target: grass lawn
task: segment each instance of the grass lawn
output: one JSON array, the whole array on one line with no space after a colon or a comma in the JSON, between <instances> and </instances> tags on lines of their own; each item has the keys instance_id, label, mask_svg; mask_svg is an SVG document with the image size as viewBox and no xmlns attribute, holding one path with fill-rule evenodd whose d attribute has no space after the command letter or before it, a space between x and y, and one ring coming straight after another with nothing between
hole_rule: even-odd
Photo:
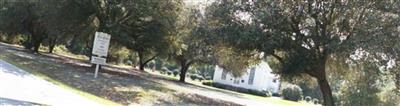
<instances>
[{"instance_id":1,"label":"grass lawn","mask_svg":"<svg viewBox=\"0 0 400 106\"><path fill-rule=\"evenodd\" d=\"M41 68L33 68L23 63L17 63L22 61L13 60L13 56L15 56L11 53L8 53L0 55L0 59L1 59L10 63L34 75L53 83L63 88L78 94L85 97L102 104L109 106L117 106L122 105L109 100L108 100L92 94L78 89L74 87L60 81L56 79L54 79L44 73L41 73ZM255 100L263 103L270 104L278 104L273 106L315 106L315 105L302 102L296 102L284 100L280 98L274 97L264 97L248 94L235 92L233 91L222 89L217 88L203 85L198 80L194 81L187 77L186 82L190 84L192 84L196 86L207 88L214 91L221 92L227 92L232 93L244 98L251 100ZM160 74L158 71L153 72L150 70L145 70L149 73L155 75L161 76L166 79L175 81L179 80L179 76L174 77L173 75ZM57 50L56 53L57 54L65 56L80 60L88 60L84 56L80 56L74 55L67 53L61 52L59 52L64 50ZM55 64L47 63L45 64L41 64L45 67L49 66L50 67ZM167 85L162 87L169 88L173 88L172 86ZM123 67L119 65L114 65L119 67ZM146 91L142 93L148 93L148 91ZM124 67L122 68L127 68L128 67ZM43 51L45 50L40 50ZM10 56L12 57L7 57Z\"/></svg>"},{"instance_id":2,"label":"grass lawn","mask_svg":"<svg viewBox=\"0 0 400 106\"><path fill-rule=\"evenodd\" d=\"M3 55L4 56L0 56L0 59L5 61L28 72L40 78L50 82L62 88L67 90L78 94L89 99L104 105L107 106L122 106L122 105L100 97L94 95L80 90L72 87L68 85L56 80L41 73L39 71L33 70L16 62L15 62Z\"/></svg>"},{"instance_id":3,"label":"grass lawn","mask_svg":"<svg viewBox=\"0 0 400 106\"><path fill-rule=\"evenodd\" d=\"M217 88L209 86L204 85L199 81L198 80L194 81L189 78L186 78L186 82L192 84L199 86L205 87L211 89L218 91L224 92L228 92L235 93L242 96L243 97L248 99L255 100L266 103L266 104L271 103L275 104L279 104L279 106L319 106L317 105L316 105L304 102L296 102L292 101L284 100L278 97L265 97L259 96L243 93L241 93L229 90ZM168 79L173 80L179 80L179 76L176 76L176 77L171 74L172 75L162 74L161 74L157 71L145 70L148 72L154 75L162 76Z\"/></svg>"}]
</instances>

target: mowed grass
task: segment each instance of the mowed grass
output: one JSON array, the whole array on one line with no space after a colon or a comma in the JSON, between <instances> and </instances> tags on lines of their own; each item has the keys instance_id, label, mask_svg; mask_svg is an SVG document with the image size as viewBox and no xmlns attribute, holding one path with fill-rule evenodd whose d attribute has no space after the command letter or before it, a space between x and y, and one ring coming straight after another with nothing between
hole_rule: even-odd
<instances>
[{"instance_id":1,"label":"mowed grass","mask_svg":"<svg viewBox=\"0 0 400 106\"><path fill-rule=\"evenodd\" d=\"M277 104L273 106L321 106L308 103L302 102L296 102L282 99L278 97L265 97L249 94L236 92L234 91L223 89L218 88L204 85L199 81L197 80L194 81L187 77L186 80L187 83L193 84L199 86L200 86L211 89L217 91L224 92L228 92L235 93L239 95L244 98L259 101L268 104ZM177 76L176 77L171 74L171 75L164 74L160 74L159 71L154 71L154 72L149 69L146 70L146 71L151 74L161 76L165 78L170 80L174 80L178 81L179 79L179 75Z\"/></svg>"},{"instance_id":2,"label":"mowed grass","mask_svg":"<svg viewBox=\"0 0 400 106\"><path fill-rule=\"evenodd\" d=\"M70 86L64 83L54 79L50 77L39 72L40 71L33 70L27 67L12 60L8 58L7 57L6 55L2 55L1 57L0 55L0 60L6 61L7 62L30 73L40 78L50 82L62 88L80 95L94 101L104 105L107 106L121 106L123 105L114 102L97 96L80 90Z\"/></svg>"},{"instance_id":3,"label":"mowed grass","mask_svg":"<svg viewBox=\"0 0 400 106\"><path fill-rule=\"evenodd\" d=\"M9 59L5 53L4 55L0 55L0 59L1 59L10 63L30 73L43 79L53 83L63 88L71 91L80 95L107 106L120 106L122 105L114 102L97 96L80 90L70 86L57 80L47 76L39 72L40 71L33 70L21 64L19 64L15 62L10 58ZM278 104L273 106L317 106L315 105L302 102L296 102L280 99L282 98L272 97L263 97L249 94L241 93L223 89L208 86L202 85L202 83L198 81L199 80L194 81L187 77L185 82L199 86L205 87L210 89L222 92L229 92L236 93L247 99L256 100L261 102L265 102L267 104ZM60 55L80 60L88 60L88 58L83 55L77 55L67 52L65 52L64 47L56 47L54 53ZM172 80L178 81L179 79L179 75L175 77L174 75L161 74L157 71L151 71L150 69L146 69L146 71L152 74L161 76L167 79ZM47 48L41 48L40 52L47 52ZM123 68L127 68L127 66L116 65L112 65ZM166 86L164 87L168 87L170 86Z\"/></svg>"}]
</instances>

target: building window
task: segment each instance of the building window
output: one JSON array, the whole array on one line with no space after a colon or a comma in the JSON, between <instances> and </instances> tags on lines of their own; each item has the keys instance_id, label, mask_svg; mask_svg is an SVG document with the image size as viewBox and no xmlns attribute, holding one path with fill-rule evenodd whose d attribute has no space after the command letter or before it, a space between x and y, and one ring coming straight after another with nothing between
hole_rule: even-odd
<instances>
[{"instance_id":1,"label":"building window","mask_svg":"<svg viewBox=\"0 0 400 106\"><path fill-rule=\"evenodd\" d=\"M223 70L222 73L221 79L226 80L227 72L226 70L222 69Z\"/></svg>"},{"instance_id":2,"label":"building window","mask_svg":"<svg viewBox=\"0 0 400 106\"><path fill-rule=\"evenodd\" d=\"M246 80L241 80L241 83L244 83L245 81Z\"/></svg>"},{"instance_id":3,"label":"building window","mask_svg":"<svg viewBox=\"0 0 400 106\"><path fill-rule=\"evenodd\" d=\"M255 67L251 68L248 82L249 85L252 85L254 81L255 72L255 68L253 68Z\"/></svg>"}]
</instances>

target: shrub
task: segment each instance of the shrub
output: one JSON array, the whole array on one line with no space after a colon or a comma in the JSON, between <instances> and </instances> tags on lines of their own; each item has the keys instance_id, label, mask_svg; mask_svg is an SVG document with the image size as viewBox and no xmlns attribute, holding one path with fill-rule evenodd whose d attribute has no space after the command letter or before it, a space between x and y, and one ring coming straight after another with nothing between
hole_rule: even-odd
<instances>
[{"instance_id":1,"label":"shrub","mask_svg":"<svg viewBox=\"0 0 400 106\"><path fill-rule=\"evenodd\" d=\"M204 80L205 79L201 76L197 74L191 74L189 75L190 79L195 80L196 80L196 79L200 81Z\"/></svg>"},{"instance_id":2,"label":"shrub","mask_svg":"<svg viewBox=\"0 0 400 106\"><path fill-rule=\"evenodd\" d=\"M173 73L170 71L165 72L168 74L166 75L171 75Z\"/></svg>"},{"instance_id":3,"label":"shrub","mask_svg":"<svg viewBox=\"0 0 400 106\"><path fill-rule=\"evenodd\" d=\"M162 69L161 67L160 73L162 74L166 74L169 70L165 67L163 67Z\"/></svg>"},{"instance_id":4,"label":"shrub","mask_svg":"<svg viewBox=\"0 0 400 106\"><path fill-rule=\"evenodd\" d=\"M11 35L3 34L0 33L0 41L7 43L14 44L21 44L26 41L28 40L26 39L28 39L26 35L19 34L15 35Z\"/></svg>"},{"instance_id":5,"label":"shrub","mask_svg":"<svg viewBox=\"0 0 400 106\"><path fill-rule=\"evenodd\" d=\"M261 96L268 97L272 96L271 92L267 91L261 91L249 89L248 92L250 94Z\"/></svg>"},{"instance_id":6,"label":"shrub","mask_svg":"<svg viewBox=\"0 0 400 106\"><path fill-rule=\"evenodd\" d=\"M211 80L207 80L201 83L204 85L212 86L214 87L224 89L232 90L237 92L246 93L254 95L262 96L267 97L273 96L272 95L270 91L261 91L250 89L238 87L233 86L229 85L222 84L213 82Z\"/></svg>"},{"instance_id":7,"label":"shrub","mask_svg":"<svg viewBox=\"0 0 400 106\"><path fill-rule=\"evenodd\" d=\"M300 87L296 85L287 85L284 89L283 87L282 93L283 99L288 100L294 101L298 101L301 97L302 95L302 91Z\"/></svg>"},{"instance_id":8,"label":"shrub","mask_svg":"<svg viewBox=\"0 0 400 106\"><path fill-rule=\"evenodd\" d=\"M226 87L226 85L218 83L213 83L212 85L215 87L225 89Z\"/></svg>"},{"instance_id":9,"label":"shrub","mask_svg":"<svg viewBox=\"0 0 400 106\"><path fill-rule=\"evenodd\" d=\"M213 86L213 82L209 80L205 81L203 81L202 84L205 85L209 86Z\"/></svg>"},{"instance_id":10,"label":"shrub","mask_svg":"<svg viewBox=\"0 0 400 106\"><path fill-rule=\"evenodd\" d=\"M197 77L196 78L200 81L204 80L204 77L200 76L201 75L196 75Z\"/></svg>"},{"instance_id":11,"label":"shrub","mask_svg":"<svg viewBox=\"0 0 400 106\"><path fill-rule=\"evenodd\" d=\"M191 74L190 77L191 80L194 80L198 77L194 74Z\"/></svg>"},{"instance_id":12,"label":"shrub","mask_svg":"<svg viewBox=\"0 0 400 106\"><path fill-rule=\"evenodd\" d=\"M133 65L133 62L131 60L127 60L125 63L127 65L131 65L129 66Z\"/></svg>"},{"instance_id":13,"label":"shrub","mask_svg":"<svg viewBox=\"0 0 400 106\"><path fill-rule=\"evenodd\" d=\"M173 71L173 75L176 77L179 73L178 71Z\"/></svg>"},{"instance_id":14,"label":"shrub","mask_svg":"<svg viewBox=\"0 0 400 106\"><path fill-rule=\"evenodd\" d=\"M164 71L160 71L160 75L161 74L165 75L167 73Z\"/></svg>"},{"instance_id":15,"label":"shrub","mask_svg":"<svg viewBox=\"0 0 400 106\"><path fill-rule=\"evenodd\" d=\"M276 97L280 97L281 95L278 93L272 93L272 96Z\"/></svg>"},{"instance_id":16,"label":"shrub","mask_svg":"<svg viewBox=\"0 0 400 106\"><path fill-rule=\"evenodd\" d=\"M179 70L179 67L177 65L171 64L165 64L165 67L169 70Z\"/></svg>"}]
</instances>

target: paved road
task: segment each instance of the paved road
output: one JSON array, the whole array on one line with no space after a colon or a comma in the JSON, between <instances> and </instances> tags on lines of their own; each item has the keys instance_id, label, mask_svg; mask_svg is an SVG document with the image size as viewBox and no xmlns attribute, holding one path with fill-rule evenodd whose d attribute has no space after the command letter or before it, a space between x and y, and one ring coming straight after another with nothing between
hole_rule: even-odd
<instances>
[{"instance_id":1,"label":"paved road","mask_svg":"<svg viewBox=\"0 0 400 106\"><path fill-rule=\"evenodd\" d=\"M101 105L97 103L79 95L69 91L57 86L52 83L37 77L8 63L4 61L0 60L0 105L34 105L41 104L57 106L97 106Z\"/></svg>"}]
</instances>

